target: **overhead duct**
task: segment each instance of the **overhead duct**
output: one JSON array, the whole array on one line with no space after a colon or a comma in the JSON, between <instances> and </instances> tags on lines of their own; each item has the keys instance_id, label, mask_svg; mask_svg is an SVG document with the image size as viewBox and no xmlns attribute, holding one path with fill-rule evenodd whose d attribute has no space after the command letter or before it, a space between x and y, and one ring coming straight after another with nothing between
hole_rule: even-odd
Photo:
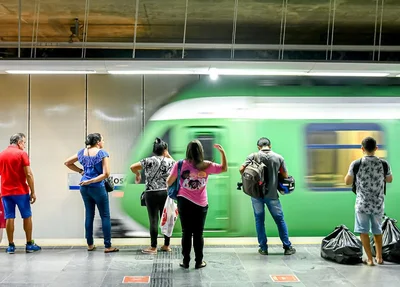
<instances>
[{"instance_id":1,"label":"overhead duct","mask_svg":"<svg viewBox=\"0 0 400 287\"><path fill-rule=\"evenodd\" d=\"M133 44L128 42L85 42L85 49L133 49ZM149 50L180 50L183 48L182 43L136 43L136 49ZM192 43L185 43L185 50L232 50L232 44L214 44ZM37 42L35 46L43 49L47 48L78 49L82 49L84 43L78 42L69 43L67 42ZM282 49L282 45L276 44L235 44L234 46L235 50L274 50L278 51ZM373 52L377 46L367 45L362 46L358 45L336 45L331 47L333 51L360 52ZM325 51L331 48L326 45L292 45L284 44L285 51ZM380 46L380 52L400 52L400 46ZM0 48L18 48L18 42L0 42ZM20 42L20 48L32 48L32 42Z\"/></svg>"}]
</instances>

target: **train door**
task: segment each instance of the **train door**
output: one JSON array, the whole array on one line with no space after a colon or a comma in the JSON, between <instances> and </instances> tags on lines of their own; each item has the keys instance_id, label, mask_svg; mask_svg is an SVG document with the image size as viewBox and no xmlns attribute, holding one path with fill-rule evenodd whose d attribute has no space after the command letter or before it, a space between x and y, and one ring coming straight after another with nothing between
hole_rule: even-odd
<instances>
[{"instance_id":1,"label":"train door","mask_svg":"<svg viewBox=\"0 0 400 287\"><path fill-rule=\"evenodd\" d=\"M221 174L217 174L209 175L208 180L207 188L209 207L205 227L205 232L215 232L227 230L229 226L229 178L228 173L223 173ZM203 126L199 127L188 127L188 141L195 139L198 139L203 145L205 156L205 160L211 160L221 164L221 157L219 151L212 146L216 143L218 143L227 148L227 130L221 127L205 127Z\"/></svg>"}]
</instances>

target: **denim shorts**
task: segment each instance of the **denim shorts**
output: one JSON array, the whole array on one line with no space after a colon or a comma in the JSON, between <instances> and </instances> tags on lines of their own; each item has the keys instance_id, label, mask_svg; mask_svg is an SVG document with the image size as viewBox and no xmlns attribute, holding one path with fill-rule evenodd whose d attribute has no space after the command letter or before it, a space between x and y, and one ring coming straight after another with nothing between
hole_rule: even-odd
<instances>
[{"instance_id":1,"label":"denim shorts","mask_svg":"<svg viewBox=\"0 0 400 287\"><path fill-rule=\"evenodd\" d=\"M355 225L354 232L357 233L366 233L368 234L371 229L372 234L377 235L383 234L382 233L382 221L383 215L378 215L368 214L357 212L355 214Z\"/></svg>"},{"instance_id":2,"label":"denim shorts","mask_svg":"<svg viewBox=\"0 0 400 287\"><path fill-rule=\"evenodd\" d=\"M12 219L16 217L15 214L15 208L17 205L21 215L23 219L31 217L32 215L30 200L30 194L27 194L23 195L17 195L3 196L2 199L6 219Z\"/></svg>"}]
</instances>

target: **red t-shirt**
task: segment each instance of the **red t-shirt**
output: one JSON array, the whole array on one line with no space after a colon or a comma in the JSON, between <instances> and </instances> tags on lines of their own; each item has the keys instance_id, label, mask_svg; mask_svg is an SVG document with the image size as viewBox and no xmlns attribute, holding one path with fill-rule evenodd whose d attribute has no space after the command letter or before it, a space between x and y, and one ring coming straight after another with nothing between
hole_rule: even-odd
<instances>
[{"instance_id":1,"label":"red t-shirt","mask_svg":"<svg viewBox=\"0 0 400 287\"><path fill-rule=\"evenodd\" d=\"M20 195L29 194L29 188L26 180L26 176L24 171L24 167L30 165L29 157L25 151L21 150L16 146L10 145L9 147L0 153L0 165L1 187L1 196Z\"/></svg>"}]
</instances>

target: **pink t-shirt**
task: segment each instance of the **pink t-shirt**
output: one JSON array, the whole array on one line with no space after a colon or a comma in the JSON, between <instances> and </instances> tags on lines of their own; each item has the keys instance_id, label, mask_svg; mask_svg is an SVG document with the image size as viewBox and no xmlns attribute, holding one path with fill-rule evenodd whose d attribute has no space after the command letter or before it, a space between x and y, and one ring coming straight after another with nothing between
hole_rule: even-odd
<instances>
[{"instance_id":1,"label":"pink t-shirt","mask_svg":"<svg viewBox=\"0 0 400 287\"><path fill-rule=\"evenodd\" d=\"M208 174L218 174L222 172L222 164L211 163L209 167L203 171L200 171L191 164L188 161L184 160L182 165L180 177L180 188L177 196L181 196L187 199L200 206L204 207L208 205L207 192L206 187L208 179ZM171 173L173 176L177 176L178 168L178 162L177 160L172 169Z\"/></svg>"}]
</instances>

